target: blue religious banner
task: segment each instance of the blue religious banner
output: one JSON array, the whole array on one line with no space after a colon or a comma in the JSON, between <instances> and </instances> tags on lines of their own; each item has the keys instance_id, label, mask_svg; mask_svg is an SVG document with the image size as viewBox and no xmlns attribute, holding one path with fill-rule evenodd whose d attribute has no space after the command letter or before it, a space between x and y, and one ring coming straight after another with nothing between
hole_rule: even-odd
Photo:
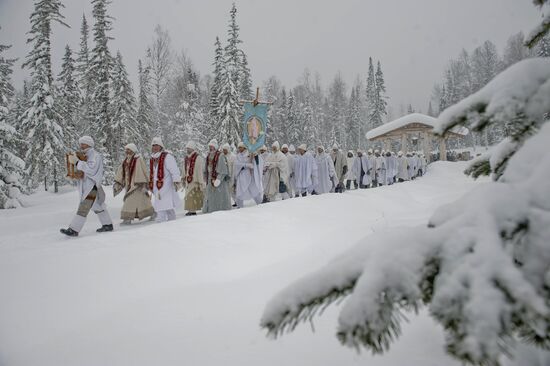
<instances>
[{"instance_id":1,"label":"blue religious banner","mask_svg":"<svg viewBox=\"0 0 550 366\"><path fill-rule=\"evenodd\" d=\"M256 101L248 101L244 103L243 134L243 141L249 152L254 153L265 144L267 125L267 113L268 103L259 103Z\"/></svg>"}]
</instances>

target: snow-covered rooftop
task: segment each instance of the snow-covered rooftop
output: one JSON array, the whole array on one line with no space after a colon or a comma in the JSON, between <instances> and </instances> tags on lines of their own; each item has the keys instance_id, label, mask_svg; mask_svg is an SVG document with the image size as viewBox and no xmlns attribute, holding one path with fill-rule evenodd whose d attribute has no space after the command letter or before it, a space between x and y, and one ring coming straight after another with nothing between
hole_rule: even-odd
<instances>
[{"instance_id":1,"label":"snow-covered rooftop","mask_svg":"<svg viewBox=\"0 0 550 366\"><path fill-rule=\"evenodd\" d=\"M423 124L429 126L433 129L437 123L437 119L420 113L412 113L382 125L378 127L367 132L366 136L368 140L376 138L392 131L406 126L410 124L417 123ZM465 135L469 132L467 128L459 127L452 130L452 132L462 135Z\"/></svg>"}]
</instances>

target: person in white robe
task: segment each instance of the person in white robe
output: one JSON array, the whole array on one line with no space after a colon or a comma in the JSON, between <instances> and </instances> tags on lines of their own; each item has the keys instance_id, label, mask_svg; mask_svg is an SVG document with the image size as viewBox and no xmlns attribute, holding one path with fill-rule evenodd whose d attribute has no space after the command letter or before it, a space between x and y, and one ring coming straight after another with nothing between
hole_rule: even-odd
<instances>
[{"instance_id":1,"label":"person in white robe","mask_svg":"<svg viewBox=\"0 0 550 366\"><path fill-rule=\"evenodd\" d=\"M269 155L269 153L266 145L264 145L259 148L258 152L258 156L262 159L263 163L264 165ZM267 179L266 172L264 169L262 177L262 184L264 188L264 192L263 203L267 203L268 201L267 196L265 196L265 188L267 185Z\"/></svg>"},{"instance_id":2,"label":"person in white robe","mask_svg":"<svg viewBox=\"0 0 550 366\"><path fill-rule=\"evenodd\" d=\"M418 171L419 176L421 176L425 174L426 173L427 165L427 161L424 155L425 154L419 154L419 159L420 163Z\"/></svg>"},{"instance_id":3,"label":"person in white robe","mask_svg":"<svg viewBox=\"0 0 550 366\"><path fill-rule=\"evenodd\" d=\"M156 221L159 222L171 221L176 219L175 209L181 205L181 200L177 192L183 188L181 181L181 173L175 158L171 152L165 150L165 147L160 137L154 137L151 146L152 152L150 162L150 176L149 189L152 193L153 199L153 204L156 214Z\"/></svg>"},{"instance_id":4,"label":"person in white robe","mask_svg":"<svg viewBox=\"0 0 550 366\"><path fill-rule=\"evenodd\" d=\"M264 164L264 169L267 183L264 187L264 194L269 202L275 201L277 196L281 193L281 188L286 192L288 184L288 162L286 157L280 150L280 146L278 141L275 141L272 145L272 152L267 158Z\"/></svg>"},{"instance_id":5,"label":"person in white robe","mask_svg":"<svg viewBox=\"0 0 550 366\"><path fill-rule=\"evenodd\" d=\"M236 185L236 202L238 207L242 209L245 200L254 200L256 204L262 203L263 197L263 185L262 181L263 165L263 160L257 155L249 154L244 143L240 142L238 146L238 153L235 159L233 176L235 177Z\"/></svg>"},{"instance_id":6,"label":"person in white robe","mask_svg":"<svg viewBox=\"0 0 550 366\"><path fill-rule=\"evenodd\" d=\"M386 174L385 184L388 185L392 185L394 182L394 177L395 163L393 159L392 154L389 150L385 154Z\"/></svg>"},{"instance_id":7,"label":"person in white robe","mask_svg":"<svg viewBox=\"0 0 550 366\"><path fill-rule=\"evenodd\" d=\"M408 162L408 175L410 180L414 180L416 176L416 171L415 160L413 157L411 152L408 152L406 155Z\"/></svg>"},{"instance_id":8,"label":"person in white robe","mask_svg":"<svg viewBox=\"0 0 550 366\"><path fill-rule=\"evenodd\" d=\"M336 173L336 177L339 183L335 189L335 191L340 193L344 192L345 188L345 177L347 173L351 166L348 166L347 160L345 155L339 148L337 144L334 144L331 151L330 156L334 166Z\"/></svg>"},{"instance_id":9,"label":"person in white robe","mask_svg":"<svg viewBox=\"0 0 550 366\"><path fill-rule=\"evenodd\" d=\"M397 164L397 182L401 182L408 181L409 179L409 162L407 157L405 157L402 151L398 151Z\"/></svg>"},{"instance_id":10,"label":"person in white robe","mask_svg":"<svg viewBox=\"0 0 550 366\"><path fill-rule=\"evenodd\" d=\"M235 155L231 150L231 146L227 143L225 143L222 147L222 152L226 159L228 166L229 171L231 176L230 177L230 191L233 201L235 201L235 180L233 174L234 169L232 168L234 167ZM237 206L238 205L234 204L233 207Z\"/></svg>"},{"instance_id":11,"label":"person in white robe","mask_svg":"<svg viewBox=\"0 0 550 366\"><path fill-rule=\"evenodd\" d=\"M373 167L369 164L371 164L368 158L361 150L357 150L357 155L354 160L352 167L352 171L358 182L360 189L365 189L370 187L371 181L370 177Z\"/></svg>"},{"instance_id":12,"label":"person in white robe","mask_svg":"<svg viewBox=\"0 0 550 366\"><path fill-rule=\"evenodd\" d=\"M353 167L355 158L354 159L354 154L352 150L347 151L347 157L346 157L348 169L346 174L344 178L346 183L346 190L350 190L353 182L354 189L358 189L358 184Z\"/></svg>"},{"instance_id":13,"label":"person in white robe","mask_svg":"<svg viewBox=\"0 0 550 366\"><path fill-rule=\"evenodd\" d=\"M386 162L385 157L382 157L379 151L375 149L375 186L381 186L385 184L386 182Z\"/></svg>"},{"instance_id":14,"label":"person in white robe","mask_svg":"<svg viewBox=\"0 0 550 366\"><path fill-rule=\"evenodd\" d=\"M185 188L184 209L187 211L186 216L195 216L197 211L201 210L204 203L204 193L206 184L204 178L204 173L205 159L200 155L198 145L193 141L189 141L186 145L186 152L187 154L183 162L182 171L184 174L182 181Z\"/></svg>"},{"instance_id":15,"label":"person in white robe","mask_svg":"<svg viewBox=\"0 0 550 366\"><path fill-rule=\"evenodd\" d=\"M376 185L376 174L375 170L376 162L376 158L374 154L372 149L367 150L367 158L369 162L370 171L368 174L368 182L367 187L375 187Z\"/></svg>"},{"instance_id":16,"label":"person in white robe","mask_svg":"<svg viewBox=\"0 0 550 366\"><path fill-rule=\"evenodd\" d=\"M103 178L103 156L94 149L94 140L89 136L82 136L79 141L81 151L85 153L86 157L86 161L80 160L76 154L71 154L68 158L69 162L75 166L77 170L83 172L83 177L77 181L77 188L79 195L79 205L76 213L67 229L60 229L60 232L68 236L78 236L84 225L89 211L92 210L96 213L102 226L95 231L100 232L108 232L113 231L112 221L105 204L105 193L101 185Z\"/></svg>"},{"instance_id":17,"label":"person in white robe","mask_svg":"<svg viewBox=\"0 0 550 366\"><path fill-rule=\"evenodd\" d=\"M289 148L286 144L282 144L281 151L285 156L287 160L288 170L288 181L287 188L286 192L281 194L283 200L294 197L295 191L295 175L294 171L295 159L295 151L294 146L290 145L293 151L291 152Z\"/></svg>"},{"instance_id":18,"label":"person in white robe","mask_svg":"<svg viewBox=\"0 0 550 366\"><path fill-rule=\"evenodd\" d=\"M315 158L317 166L317 175L318 179L314 189L315 193L319 194L323 194L331 192L337 186L339 182L337 176L332 160L329 155L325 153L324 147L318 145L316 158Z\"/></svg>"},{"instance_id":19,"label":"person in white robe","mask_svg":"<svg viewBox=\"0 0 550 366\"><path fill-rule=\"evenodd\" d=\"M314 157L307 149L307 145L303 144L298 147L298 154L296 155L295 164L296 191L297 195L305 196L308 194L313 194L317 179L317 165Z\"/></svg>"}]
</instances>

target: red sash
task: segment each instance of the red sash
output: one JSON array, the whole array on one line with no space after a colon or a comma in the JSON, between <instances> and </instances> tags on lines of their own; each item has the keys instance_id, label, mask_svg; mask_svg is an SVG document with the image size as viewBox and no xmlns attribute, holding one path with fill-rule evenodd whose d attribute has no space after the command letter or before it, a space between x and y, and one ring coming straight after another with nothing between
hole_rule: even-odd
<instances>
[{"instance_id":1,"label":"red sash","mask_svg":"<svg viewBox=\"0 0 550 366\"><path fill-rule=\"evenodd\" d=\"M218 161L221 154L221 152L220 151L216 151L213 158L212 165L211 180L211 184L214 185L214 182L217 178L217 174L216 170ZM208 154L207 159L207 166L211 165L210 164L210 154Z\"/></svg>"},{"instance_id":2,"label":"red sash","mask_svg":"<svg viewBox=\"0 0 550 366\"><path fill-rule=\"evenodd\" d=\"M129 176L129 180L127 190L131 187L132 182L132 178L134 173L137 161L137 157L133 157L130 163ZM123 181L125 185L126 183L126 170L128 167L128 162L126 158L123 163Z\"/></svg>"},{"instance_id":3,"label":"red sash","mask_svg":"<svg viewBox=\"0 0 550 366\"><path fill-rule=\"evenodd\" d=\"M197 152L194 152L190 157L188 156L185 157L185 169L187 173L187 174L186 180L189 185L191 183L193 178L195 165L198 154Z\"/></svg>"},{"instance_id":4,"label":"red sash","mask_svg":"<svg viewBox=\"0 0 550 366\"><path fill-rule=\"evenodd\" d=\"M167 154L167 152L162 152L159 157L158 159L150 158L150 171L149 188L152 192L153 191L154 173L154 163L157 159L158 160L157 181L156 185L158 190L162 189L164 177L164 161Z\"/></svg>"}]
</instances>

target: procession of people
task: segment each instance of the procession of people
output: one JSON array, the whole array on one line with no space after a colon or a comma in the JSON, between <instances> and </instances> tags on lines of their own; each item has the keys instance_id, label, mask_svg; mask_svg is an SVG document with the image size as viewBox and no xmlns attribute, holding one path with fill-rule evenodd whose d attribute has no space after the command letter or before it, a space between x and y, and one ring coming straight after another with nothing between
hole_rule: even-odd
<instances>
[{"instance_id":1,"label":"procession of people","mask_svg":"<svg viewBox=\"0 0 550 366\"><path fill-rule=\"evenodd\" d=\"M293 145L281 144L276 140L271 146L271 151L264 145L252 153L243 142L238 143L236 154L227 142L220 148L217 139L209 141L207 154L202 156L200 146L194 141L189 141L185 146L185 157L179 166L176 158L164 145L161 137L154 137L151 143L151 157L148 162L139 152L134 142L124 145L125 157L116 171L113 188L114 197L124 191L122 208L120 216L121 224L128 225L137 220L147 219L162 222L176 219L176 209L182 205L179 192L185 190L183 206L187 216L196 215L198 211L206 213L244 207L244 201L252 200L257 204L293 198L331 193L342 193L347 190L372 188L412 180L426 173L428 163L424 155L413 152L396 152L369 149L366 153L362 150L343 152L336 143L328 153L321 144L311 151L306 144L300 144L296 150ZM97 214L101 224L97 232L113 232L113 224L105 203L105 192L102 186L103 178L103 157L94 147L94 139L88 135L79 138L80 152L67 155L67 163L80 172L77 182L79 197L77 212L68 227L59 231L68 236L78 236L91 209Z\"/></svg>"}]
</instances>

